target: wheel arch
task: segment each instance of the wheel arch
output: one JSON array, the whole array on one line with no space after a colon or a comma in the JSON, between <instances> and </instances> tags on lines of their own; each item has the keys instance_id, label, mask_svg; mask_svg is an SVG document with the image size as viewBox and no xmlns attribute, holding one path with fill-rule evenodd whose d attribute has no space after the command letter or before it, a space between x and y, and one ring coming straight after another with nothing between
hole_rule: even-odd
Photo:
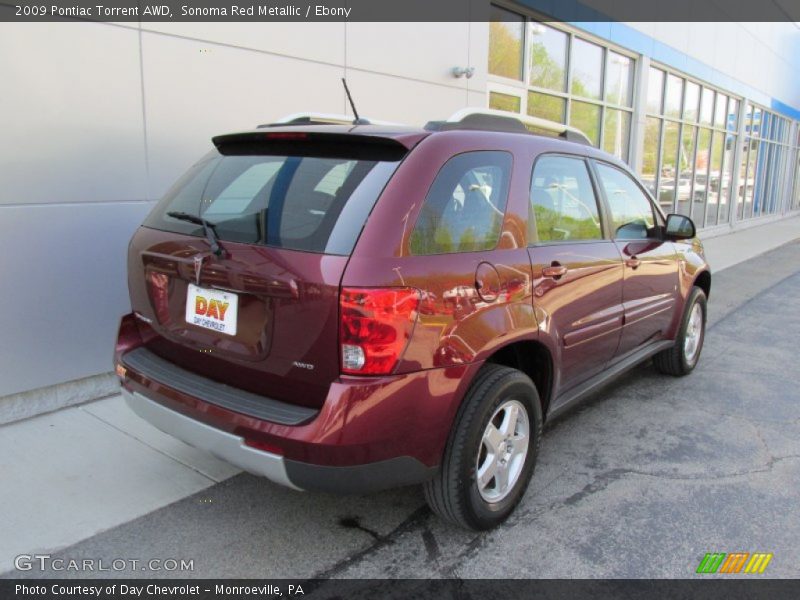
<instances>
[{"instance_id":1,"label":"wheel arch","mask_svg":"<svg viewBox=\"0 0 800 600\"><path fill-rule=\"evenodd\" d=\"M539 394L543 418L546 418L548 408L550 404L554 377L554 366L552 357L547 347L538 340L524 339L510 342L496 349L484 362L488 363L502 365L520 370L531 378Z\"/></svg>"},{"instance_id":2,"label":"wheel arch","mask_svg":"<svg viewBox=\"0 0 800 600\"><path fill-rule=\"evenodd\" d=\"M707 298L710 296L711 282L711 275L708 270L704 270L697 274L693 282L693 286L696 286L703 290Z\"/></svg>"}]
</instances>

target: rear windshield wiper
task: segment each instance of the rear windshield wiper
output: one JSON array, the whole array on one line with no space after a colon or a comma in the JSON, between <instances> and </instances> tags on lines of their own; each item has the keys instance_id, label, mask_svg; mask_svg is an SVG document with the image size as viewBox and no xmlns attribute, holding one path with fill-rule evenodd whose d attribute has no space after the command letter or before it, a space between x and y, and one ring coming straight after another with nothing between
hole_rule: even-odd
<instances>
[{"instance_id":1,"label":"rear windshield wiper","mask_svg":"<svg viewBox=\"0 0 800 600\"><path fill-rule=\"evenodd\" d=\"M218 256L222 253L222 248L219 242L215 224L201 217L184 212L178 211L172 211L165 213L170 217L203 226L206 238L208 239L212 253Z\"/></svg>"}]
</instances>

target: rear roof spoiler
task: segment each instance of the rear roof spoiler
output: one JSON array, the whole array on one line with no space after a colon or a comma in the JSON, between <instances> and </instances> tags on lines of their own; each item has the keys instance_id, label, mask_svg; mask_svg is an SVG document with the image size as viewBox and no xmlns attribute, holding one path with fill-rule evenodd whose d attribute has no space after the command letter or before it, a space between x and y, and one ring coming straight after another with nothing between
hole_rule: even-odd
<instances>
[{"instance_id":1,"label":"rear roof spoiler","mask_svg":"<svg viewBox=\"0 0 800 600\"><path fill-rule=\"evenodd\" d=\"M212 138L212 142L222 155L290 155L341 158L349 158L365 160L400 160L411 148L405 144L405 140L387 136L364 134L355 135L347 130L338 131L270 130L261 130L220 135Z\"/></svg>"}]
</instances>

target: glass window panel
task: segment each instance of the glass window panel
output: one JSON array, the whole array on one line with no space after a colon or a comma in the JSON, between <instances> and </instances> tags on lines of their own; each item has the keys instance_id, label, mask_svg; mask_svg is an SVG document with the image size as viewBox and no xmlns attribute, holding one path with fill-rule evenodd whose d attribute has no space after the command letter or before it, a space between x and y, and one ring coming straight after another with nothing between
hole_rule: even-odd
<instances>
[{"instance_id":1,"label":"glass window panel","mask_svg":"<svg viewBox=\"0 0 800 600\"><path fill-rule=\"evenodd\" d=\"M574 38L571 60L572 72L571 93L582 97L599 100L601 96L601 85L603 69L603 49L597 45L578 38Z\"/></svg>"},{"instance_id":2,"label":"glass window panel","mask_svg":"<svg viewBox=\"0 0 800 600\"><path fill-rule=\"evenodd\" d=\"M683 115L685 119L696 123L698 116L698 107L700 91L700 86L693 82L687 80L686 85Z\"/></svg>"},{"instance_id":3,"label":"glass window panel","mask_svg":"<svg viewBox=\"0 0 800 600\"><path fill-rule=\"evenodd\" d=\"M665 100L665 115L670 117L679 118L681 114L681 102L683 90L683 79L671 74L667 74L667 84Z\"/></svg>"},{"instance_id":4,"label":"glass window panel","mask_svg":"<svg viewBox=\"0 0 800 600\"><path fill-rule=\"evenodd\" d=\"M489 98L489 108L500 110L517 113L521 112L521 98L512 95L491 91Z\"/></svg>"},{"instance_id":5,"label":"glass window panel","mask_svg":"<svg viewBox=\"0 0 800 600\"><path fill-rule=\"evenodd\" d=\"M770 167L769 154L771 144L761 142L758 149L756 161L752 213L754 217L760 215L763 208L765 192L765 180Z\"/></svg>"},{"instance_id":6,"label":"glass window panel","mask_svg":"<svg viewBox=\"0 0 800 600\"><path fill-rule=\"evenodd\" d=\"M630 112L607 108L605 112L603 133L604 137L603 148L606 152L610 153L624 161L628 159L628 144L629 140L631 115Z\"/></svg>"},{"instance_id":7,"label":"glass window panel","mask_svg":"<svg viewBox=\"0 0 800 600\"><path fill-rule=\"evenodd\" d=\"M753 107L752 111L751 126L751 135L754 137L761 137L762 125L762 110L758 107Z\"/></svg>"},{"instance_id":8,"label":"glass window panel","mask_svg":"<svg viewBox=\"0 0 800 600\"><path fill-rule=\"evenodd\" d=\"M485 250L493 248L497 245L504 215L512 162L511 155L505 152L493 151L480 151L459 154L449 160L438 173L428 192L410 239L410 247L413 254L422 255Z\"/></svg>"},{"instance_id":9,"label":"glass window panel","mask_svg":"<svg viewBox=\"0 0 800 600\"><path fill-rule=\"evenodd\" d=\"M606 93L606 101L614 104L631 107L633 75L633 61L631 58L609 51L605 83Z\"/></svg>"},{"instance_id":10,"label":"glass window panel","mask_svg":"<svg viewBox=\"0 0 800 600\"><path fill-rule=\"evenodd\" d=\"M771 128L773 120L771 114L764 111L761 116L761 124L759 128L759 133L760 137L767 140L771 139Z\"/></svg>"},{"instance_id":11,"label":"glass window panel","mask_svg":"<svg viewBox=\"0 0 800 600\"><path fill-rule=\"evenodd\" d=\"M662 114L663 92L664 81L665 73L658 69L651 67L649 70L648 79L647 102L647 112L654 114Z\"/></svg>"},{"instance_id":12,"label":"glass window panel","mask_svg":"<svg viewBox=\"0 0 800 600\"><path fill-rule=\"evenodd\" d=\"M679 143L679 124L674 122L665 121L664 125L663 144L663 154L661 172L659 180L658 201L664 211L668 213L674 212L676 193L677 160Z\"/></svg>"},{"instance_id":13,"label":"glass window panel","mask_svg":"<svg viewBox=\"0 0 800 600\"><path fill-rule=\"evenodd\" d=\"M727 186L727 181L723 174L723 158L725 151L725 135L721 132L714 132L712 140L708 177L707 206L706 213L705 226L709 227L717 224L720 211L720 201L724 196L723 192Z\"/></svg>"},{"instance_id":14,"label":"glass window panel","mask_svg":"<svg viewBox=\"0 0 800 600\"><path fill-rule=\"evenodd\" d=\"M578 128L589 138L593 145L599 146L600 121L600 106L588 103L576 101L572 101L570 109L570 125Z\"/></svg>"},{"instance_id":15,"label":"glass window panel","mask_svg":"<svg viewBox=\"0 0 800 600\"><path fill-rule=\"evenodd\" d=\"M655 236L655 221L653 207L647 197L633 179L626 173L619 169L597 162L597 173L604 190L611 215L611 231L616 239L644 239Z\"/></svg>"},{"instance_id":16,"label":"glass window panel","mask_svg":"<svg viewBox=\"0 0 800 600\"><path fill-rule=\"evenodd\" d=\"M781 143L788 144L788 120L781 118L778 121L778 130L776 139Z\"/></svg>"},{"instance_id":17,"label":"glass window panel","mask_svg":"<svg viewBox=\"0 0 800 600\"><path fill-rule=\"evenodd\" d=\"M709 182L709 165L711 158L710 154L711 148L711 129L700 128L697 141L697 150L695 156L691 211L691 216L698 228L704 226L705 205Z\"/></svg>"},{"instance_id":18,"label":"glass window panel","mask_svg":"<svg viewBox=\"0 0 800 600\"><path fill-rule=\"evenodd\" d=\"M748 154L747 175L744 184L745 194L744 198L743 217L744 219L752 217L753 211L753 203L757 174L756 168L758 160L758 155L760 150L759 145L759 141L755 139L750 139L750 149Z\"/></svg>"},{"instance_id":19,"label":"glass window panel","mask_svg":"<svg viewBox=\"0 0 800 600\"><path fill-rule=\"evenodd\" d=\"M740 165L737 165L738 171L736 178L737 185L735 192L737 207L737 219L744 219L744 209L745 199L748 193L747 176L747 169L749 162L749 155L750 145L749 140L745 140L745 144L742 152Z\"/></svg>"},{"instance_id":20,"label":"glass window panel","mask_svg":"<svg viewBox=\"0 0 800 600\"><path fill-rule=\"evenodd\" d=\"M489 66L489 73L522 81L523 49L523 28L524 24L523 17L514 13L492 5L490 11Z\"/></svg>"},{"instance_id":21,"label":"glass window panel","mask_svg":"<svg viewBox=\"0 0 800 600\"><path fill-rule=\"evenodd\" d=\"M800 151L796 152L795 177L794 196L793 209L800 209Z\"/></svg>"},{"instance_id":22,"label":"glass window panel","mask_svg":"<svg viewBox=\"0 0 800 600\"><path fill-rule=\"evenodd\" d=\"M732 132L738 131L738 119L739 101L735 99L731 98L728 104L728 109L726 121L727 125L727 129Z\"/></svg>"},{"instance_id":23,"label":"glass window panel","mask_svg":"<svg viewBox=\"0 0 800 600\"><path fill-rule=\"evenodd\" d=\"M775 212L779 203L779 191L784 188L784 182L782 176L784 157L784 147L777 144L772 144L771 154L770 179L767 185L768 197L764 207L765 212L771 214Z\"/></svg>"},{"instance_id":24,"label":"glass window panel","mask_svg":"<svg viewBox=\"0 0 800 600\"><path fill-rule=\"evenodd\" d=\"M737 202L737 194L739 179L739 170L740 164L734 163L736 143L736 137L729 134L725 134L723 161L724 174L722 179L723 189L720 198L720 202L718 222L720 224L728 222L730 217L731 210L731 206Z\"/></svg>"},{"instance_id":25,"label":"glass window panel","mask_svg":"<svg viewBox=\"0 0 800 600\"><path fill-rule=\"evenodd\" d=\"M654 117L647 117L645 127L644 144L642 168L642 180L645 185L653 196L657 197L656 187L657 183L657 175L658 161L660 146L660 128L661 120Z\"/></svg>"},{"instance_id":26,"label":"glass window panel","mask_svg":"<svg viewBox=\"0 0 800 600\"><path fill-rule=\"evenodd\" d=\"M713 120L714 112L714 91L707 88L703 88L701 101L700 122L705 125L711 125Z\"/></svg>"},{"instance_id":27,"label":"glass window panel","mask_svg":"<svg viewBox=\"0 0 800 600\"><path fill-rule=\"evenodd\" d=\"M528 100L527 111L530 116L534 116L562 123L564 122L564 110L566 102L563 98L535 92L528 92Z\"/></svg>"},{"instance_id":28,"label":"glass window panel","mask_svg":"<svg viewBox=\"0 0 800 600\"><path fill-rule=\"evenodd\" d=\"M724 94L717 93L714 114L714 126L720 128L725 128L726 124L726 108L727 98Z\"/></svg>"},{"instance_id":29,"label":"glass window panel","mask_svg":"<svg viewBox=\"0 0 800 600\"><path fill-rule=\"evenodd\" d=\"M752 104L747 104L745 108L744 120L745 134L749 136L752 134L752 120L754 108Z\"/></svg>"},{"instance_id":30,"label":"glass window panel","mask_svg":"<svg viewBox=\"0 0 800 600\"><path fill-rule=\"evenodd\" d=\"M532 179L530 194L530 206L535 218L537 238L538 242L588 240L603 239L597 202L586 164L583 160L557 156L546 156L537 160Z\"/></svg>"},{"instance_id":31,"label":"glass window panel","mask_svg":"<svg viewBox=\"0 0 800 600\"><path fill-rule=\"evenodd\" d=\"M676 192L677 200L677 207L676 212L690 216L690 202L691 198L694 166L694 156L697 133L697 127L685 125L682 129L681 139L679 151L679 167Z\"/></svg>"},{"instance_id":32,"label":"glass window panel","mask_svg":"<svg viewBox=\"0 0 800 600\"><path fill-rule=\"evenodd\" d=\"M537 22L531 22L529 26L530 34L530 85L558 91L565 92L567 79L566 74L568 39L567 34Z\"/></svg>"}]
</instances>

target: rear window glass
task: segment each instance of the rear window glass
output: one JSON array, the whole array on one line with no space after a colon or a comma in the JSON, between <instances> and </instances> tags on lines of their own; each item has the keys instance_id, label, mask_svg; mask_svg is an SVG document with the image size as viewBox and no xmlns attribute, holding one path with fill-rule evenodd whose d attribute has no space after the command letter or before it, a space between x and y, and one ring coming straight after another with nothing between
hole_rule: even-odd
<instances>
[{"instance_id":1,"label":"rear window glass","mask_svg":"<svg viewBox=\"0 0 800 600\"><path fill-rule=\"evenodd\" d=\"M202 226L171 217L168 212L183 212L202 217L215 225L219 240L263 245L328 254L349 255L374 204L399 162L358 158L339 158L327 156L225 155L212 151L182 177L157 205L144 223L146 227L203 237Z\"/></svg>"}]
</instances>

